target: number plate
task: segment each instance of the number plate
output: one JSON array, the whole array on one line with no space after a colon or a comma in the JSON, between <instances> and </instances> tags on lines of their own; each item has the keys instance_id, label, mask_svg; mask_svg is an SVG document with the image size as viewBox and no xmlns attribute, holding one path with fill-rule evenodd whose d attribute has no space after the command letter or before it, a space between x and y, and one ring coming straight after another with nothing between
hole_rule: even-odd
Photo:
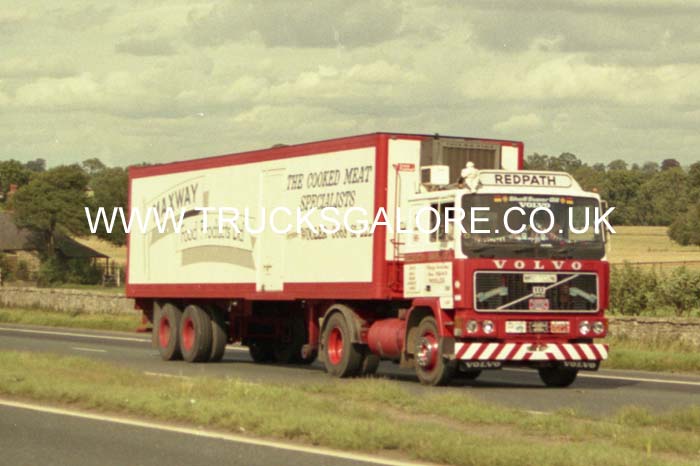
<instances>
[{"instance_id":1,"label":"number plate","mask_svg":"<svg viewBox=\"0 0 700 466\"><path fill-rule=\"evenodd\" d=\"M557 280L557 273L523 273L523 282L528 284L533 283L555 283Z\"/></svg>"},{"instance_id":2,"label":"number plate","mask_svg":"<svg viewBox=\"0 0 700 466\"><path fill-rule=\"evenodd\" d=\"M570 321L552 321L550 324L550 329L551 333L564 334L568 334L570 331Z\"/></svg>"},{"instance_id":3,"label":"number plate","mask_svg":"<svg viewBox=\"0 0 700 466\"><path fill-rule=\"evenodd\" d=\"M529 332L532 333L548 333L549 329L549 322L547 321L530 321L529 324Z\"/></svg>"},{"instance_id":4,"label":"number plate","mask_svg":"<svg viewBox=\"0 0 700 466\"><path fill-rule=\"evenodd\" d=\"M548 311L550 307L549 299L545 298L530 298L528 304L529 310L538 311Z\"/></svg>"},{"instance_id":5,"label":"number plate","mask_svg":"<svg viewBox=\"0 0 700 466\"><path fill-rule=\"evenodd\" d=\"M515 334L519 334L526 333L526 321L506 321L506 333Z\"/></svg>"}]
</instances>

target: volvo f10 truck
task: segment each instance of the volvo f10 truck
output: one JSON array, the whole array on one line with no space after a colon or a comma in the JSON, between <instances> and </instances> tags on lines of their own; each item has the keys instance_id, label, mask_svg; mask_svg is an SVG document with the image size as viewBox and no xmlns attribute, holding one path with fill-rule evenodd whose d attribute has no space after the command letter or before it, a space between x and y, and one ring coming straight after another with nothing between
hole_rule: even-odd
<instances>
[{"instance_id":1,"label":"volvo f10 truck","mask_svg":"<svg viewBox=\"0 0 700 466\"><path fill-rule=\"evenodd\" d=\"M153 342L164 360L183 359L190 362L220 361L228 343L243 344L255 362L307 364L319 358L328 373L339 378L373 374L383 359L414 369L422 384L445 385L453 377L477 378L482 371L512 366L533 368L547 386L568 386L580 370L596 370L609 349L595 340L606 337L609 276L604 230L594 228L594 212L602 212L599 194L583 191L567 173L523 171L523 143L515 141L429 135L379 133L129 169L129 213L150 211L172 221L166 225L151 224L128 235L128 268L126 290L152 327Z\"/></svg>"}]
</instances>

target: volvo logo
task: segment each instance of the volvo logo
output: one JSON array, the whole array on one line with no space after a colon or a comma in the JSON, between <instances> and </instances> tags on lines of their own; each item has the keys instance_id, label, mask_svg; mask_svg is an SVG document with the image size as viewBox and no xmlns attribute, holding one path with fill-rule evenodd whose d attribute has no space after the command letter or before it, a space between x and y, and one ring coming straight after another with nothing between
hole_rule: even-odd
<instances>
[{"instance_id":1,"label":"volvo logo","mask_svg":"<svg viewBox=\"0 0 700 466\"><path fill-rule=\"evenodd\" d=\"M497 269L501 270L505 268L509 265L513 268L520 270L526 269L531 270L545 270L553 268L556 270L563 270L565 267L576 271L581 270L582 266L581 261L573 261L569 262L562 260L546 260L548 261L538 260L527 261L519 259L511 261L506 259L494 259L493 262ZM550 265L550 267L545 267L545 265Z\"/></svg>"}]
</instances>

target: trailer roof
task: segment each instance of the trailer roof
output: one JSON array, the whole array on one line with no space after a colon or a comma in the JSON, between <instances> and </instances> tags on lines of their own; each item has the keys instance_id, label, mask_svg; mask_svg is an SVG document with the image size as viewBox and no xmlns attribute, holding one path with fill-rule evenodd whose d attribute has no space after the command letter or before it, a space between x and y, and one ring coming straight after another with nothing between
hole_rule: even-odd
<instances>
[{"instance_id":1,"label":"trailer roof","mask_svg":"<svg viewBox=\"0 0 700 466\"><path fill-rule=\"evenodd\" d=\"M331 151L370 146L376 144L380 136L404 139L447 138L474 141L480 141L519 146L524 145L521 141L486 138L430 134L389 132L376 132L344 137L321 140L290 145L278 144L268 148L170 162L143 166L129 166L129 178L138 178L162 174L225 166L234 158L241 164L239 157L245 157L251 159L242 163L246 163L311 154L317 151Z\"/></svg>"}]
</instances>

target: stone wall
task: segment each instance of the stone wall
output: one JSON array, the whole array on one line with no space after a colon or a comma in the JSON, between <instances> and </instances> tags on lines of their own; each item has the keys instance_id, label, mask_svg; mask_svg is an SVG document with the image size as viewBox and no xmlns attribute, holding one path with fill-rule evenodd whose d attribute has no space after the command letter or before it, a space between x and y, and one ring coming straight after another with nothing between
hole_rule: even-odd
<instances>
[{"instance_id":1,"label":"stone wall","mask_svg":"<svg viewBox=\"0 0 700 466\"><path fill-rule=\"evenodd\" d=\"M134 314L134 300L125 298L122 294L73 289L60 289L29 287L20 287L2 286L0 290L0 307L13 308L30 308L69 312L81 312L95 314Z\"/></svg>"},{"instance_id":2,"label":"stone wall","mask_svg":"<svg viewBox=\"0 0 700 466\"><path fill-rule=\"evenodd\" d=\"M647 317L609 316L610 336L632 339L640 338L646 341L663 340L677 340L679 343L700 349L700 319L667 317Z\"/></svg>"}]
</instances>

